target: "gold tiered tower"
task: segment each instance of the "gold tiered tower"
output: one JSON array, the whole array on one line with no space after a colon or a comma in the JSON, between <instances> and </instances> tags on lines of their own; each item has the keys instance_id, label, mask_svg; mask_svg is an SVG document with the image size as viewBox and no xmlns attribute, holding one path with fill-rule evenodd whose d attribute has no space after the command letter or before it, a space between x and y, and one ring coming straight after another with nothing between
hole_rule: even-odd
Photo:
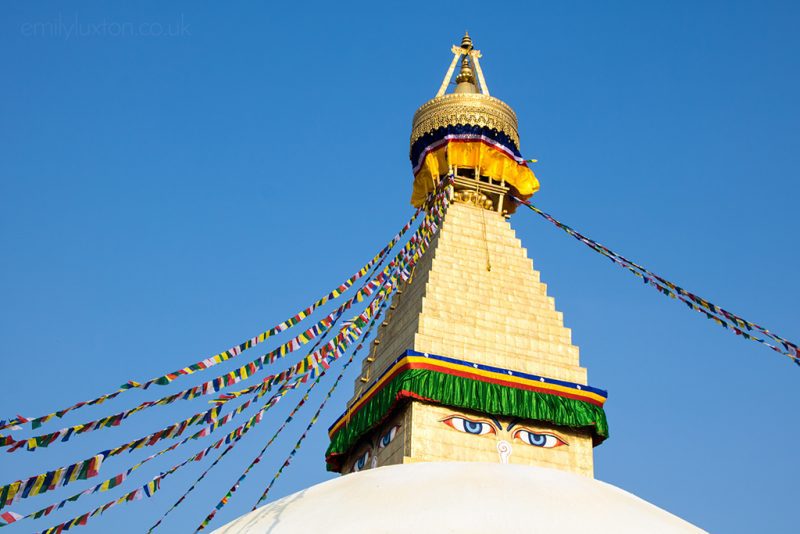
<instances>
[{"instance_id":1,"label":"gold tiered tower","mask_svg":"<svg viewBox=\"0 0 800 534\"><path fill-rule=\"evenodd\" d=\"M454 57L437 96L421 106L414 116L411 138L411 155L415 178L412 203L418 205L444 175L452 175L451 203L440 230L410 280L395 297L364 364L346 413L332 426L328 462L331 469L345 473L384 465L436 461L495 462L546 466L593 476L593 447L608 435L602 407L606 393L588 386L586 369L580 366L578 348L539 275L507 220L515 205L511 197L529 197L539 186L520 154L516 114L507 104L489 95L479 62L480 54L466 35L459 46L453 46ZM445 92L460 61L454 92Z\"/></svg>"}]
</instances>

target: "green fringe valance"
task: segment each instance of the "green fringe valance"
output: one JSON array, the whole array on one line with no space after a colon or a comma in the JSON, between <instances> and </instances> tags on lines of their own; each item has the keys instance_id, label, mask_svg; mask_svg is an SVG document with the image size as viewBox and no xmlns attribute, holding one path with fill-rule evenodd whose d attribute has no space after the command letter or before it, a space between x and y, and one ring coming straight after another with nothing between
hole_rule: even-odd
<instances>
[{"instance_id":1,"label":"green fringe valance","mask_svg":"<svg viewBox=\"0 0 800 534\"><path fill-rule=\"evenodd\" d=\"M498 416L513 417L541 421L572 428L584 428L592 431L594 444L599 444L608 437L608 425L603 408L584 401L495 384L424 369L411 369L401 373L382 388L363 406L350 416L350 420L331 436L331 442L326 452L327 470L340 471L342 458L361 438L388 417L398 402L410 398L467 410L472 410Z\"/></svg>"}]
</instances>

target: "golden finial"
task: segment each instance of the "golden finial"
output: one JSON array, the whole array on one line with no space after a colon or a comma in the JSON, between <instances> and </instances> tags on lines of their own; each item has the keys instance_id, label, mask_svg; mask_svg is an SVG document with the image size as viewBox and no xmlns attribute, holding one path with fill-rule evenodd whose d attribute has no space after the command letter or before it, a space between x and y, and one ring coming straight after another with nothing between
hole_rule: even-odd
<instances>
[{"instance_id":1,"label":"golden finial","mask_svg":"<svg viewBox=\"0 0 800 534\"><path fill-rule=\"evenodd\" d=\"M461 48L462 48L469 51L473 48L473 44L471 39L467 32L465 30L465 34L461 42Z\"/></svg>"},{"instance_id":2,"label":"golden finial","mask_svg":"<svg viewBox=\"0 0 800 534\"><path fill-rule=\"evenodd\" d=\"M456 83L459 84L466 82L474 85L475 81L474 75L469 63L468 58L464 57L461 64L461 68L456 78Z\"/></svg>"}]
</instances>

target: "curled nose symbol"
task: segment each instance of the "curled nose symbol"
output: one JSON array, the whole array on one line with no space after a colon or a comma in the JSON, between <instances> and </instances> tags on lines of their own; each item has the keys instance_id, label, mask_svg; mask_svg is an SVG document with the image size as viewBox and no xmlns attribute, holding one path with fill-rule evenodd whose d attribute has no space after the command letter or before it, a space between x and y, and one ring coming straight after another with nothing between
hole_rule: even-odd
<instances>
[{"instance_id":1,"label":"curled nose symbol","mask_svg":"<svg viewBox=\"0 0 800 534\"><path fill-rule=\"evenodd\" d=\"M504 440L497 442L497 449L500 459L500 464L508 464L508 459L512 452L512 448L511 444Z\"/></svg>"}]
</instances>

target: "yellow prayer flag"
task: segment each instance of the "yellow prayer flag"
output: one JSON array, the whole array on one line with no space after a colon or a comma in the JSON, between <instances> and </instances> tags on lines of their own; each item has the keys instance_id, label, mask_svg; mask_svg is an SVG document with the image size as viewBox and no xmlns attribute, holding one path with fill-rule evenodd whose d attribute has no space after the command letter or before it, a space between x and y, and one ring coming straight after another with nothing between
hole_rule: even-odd
<instances>
[{"instance_id":1,"label":"yellow prayer flag","mask_svg":"<svg viewBox=\"0 0 800 534\"><path fill-rule=\"evenodd\" d=\"M16 481L10 485L5 504L8 505L12 503L15 497L19 490L22 483L21 481Z\"/></svg>"},{"instance_id":2,"label":"yellow prayer flag","mask_svg":"<svg viewBox=\"0 0 800 534\"><path fill-rule=\"evenodd\" d=\"M39 494L43 484L46 474L41 474L37 476L35 481L29 493L29 496L34 496Z\"/></svg>"}]
</instances>

